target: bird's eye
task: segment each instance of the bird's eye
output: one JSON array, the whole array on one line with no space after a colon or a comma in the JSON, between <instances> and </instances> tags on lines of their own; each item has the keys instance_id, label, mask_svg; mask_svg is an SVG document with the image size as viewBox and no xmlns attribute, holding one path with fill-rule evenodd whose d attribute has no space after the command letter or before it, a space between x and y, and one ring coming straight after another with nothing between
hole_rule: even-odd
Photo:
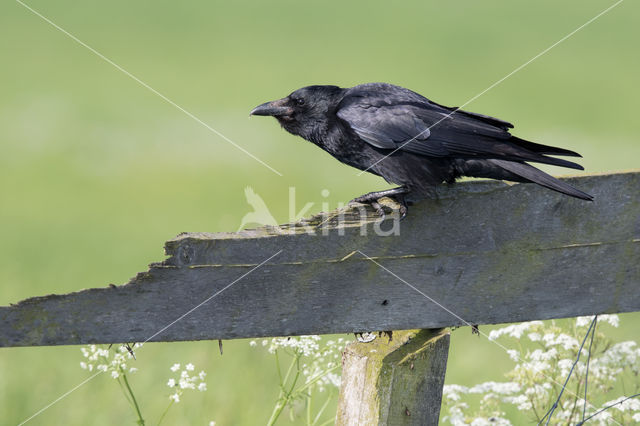
<instances>
[{"instance_id":1,"label":"bird's eye","mask_svg":"<svg viewBox=\"0 0 640 426\"><path fill-rule=\"evenodd\" d=\"M305 100L303 98L299 98L295 100L295 103L299 106L301 106L305 104Z\"/></svg>"}]
</instances>

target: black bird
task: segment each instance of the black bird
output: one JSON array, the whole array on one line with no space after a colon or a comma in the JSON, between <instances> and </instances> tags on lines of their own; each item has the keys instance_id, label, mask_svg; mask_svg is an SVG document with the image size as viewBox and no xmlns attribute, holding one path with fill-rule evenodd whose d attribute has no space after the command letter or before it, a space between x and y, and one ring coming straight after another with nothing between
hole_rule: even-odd
<instances>
[{"instance_id":1,"label":"black bird","mask_svg":"<svg viewBox=\"0 0 640 426\"><path fill-rule=\"evenodd\" d=\"M401 186L388 190L368 193L352 201L370 203L382 214L381 206L376 201L385 196L393 197L402 204L401 215L406 215L405 196L410 193L415 197L422 198L433 194L436 186L444 182L451 183L463 176L535 183L567 195L590 201L593 197L531 166L528 162L548 164L582 170L581 166L573 162L548 156L553 155L581 157L576 152L526 141L510 134L511 123L488 116L438 104L409 89L385 83L369 83L346 89L330 85L305 87L295 91L285 98L260 105L252 110L251 115L274 116L284 129L315 144L345 164L383 177L386 181Z\"/></svg>"}]
</instances>

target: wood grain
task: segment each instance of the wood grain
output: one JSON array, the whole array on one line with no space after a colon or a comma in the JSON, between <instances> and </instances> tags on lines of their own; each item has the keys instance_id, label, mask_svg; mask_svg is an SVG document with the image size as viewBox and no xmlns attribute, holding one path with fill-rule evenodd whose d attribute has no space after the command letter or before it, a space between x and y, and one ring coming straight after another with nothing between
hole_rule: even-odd
<instances>
[{"instance_id":1,"label":"wood grain","mask_svg":"<svg viewBox=\"0 0 640 426\"><path fill-rule=\"evenodd\" d=\"M407 218L399 224L399 235L377 236L375 228L390 229L392 218L380 225L374 212L361 206L283 226L221 234L185 233L166 243L167 260L152 265L125 285L29 299L0 309L0 346L16 346L244 338L249 337L436 328L468 324L500 323L640 310L640 172L567 178L573 185L595 196L595 202L576 200L533 185L522 184L510 186L500 182L476 181L443 188L437 200L425 200L411 207Z\"/></svg>"}]
</instances>

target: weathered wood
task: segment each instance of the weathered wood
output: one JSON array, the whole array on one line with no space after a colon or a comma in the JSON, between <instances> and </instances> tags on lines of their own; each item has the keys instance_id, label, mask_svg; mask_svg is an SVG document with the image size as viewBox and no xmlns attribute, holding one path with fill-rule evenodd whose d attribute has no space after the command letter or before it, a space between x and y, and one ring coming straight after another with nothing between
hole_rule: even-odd
<instances>
[{"instance_id":1,"label":"weathered wood","mask_svg":"<svg viewBox=\"0 0 640 426\"><path fill-rule=\"evenodd\" d=\"M353 207L344 213L345 222L341 225L315 217L303 223L230 234L183 234L165 244L168 258L120 287L92 289L60 296L37 297L0 309L0 346L49 345L94 343L218 339L282 335L315 334L444 327L456 325L510 322L640 310L640 172L570 178L570 183L595 196L595 202L576 200L533 185L509 185L499 182L476 181L443 188L439 200L426 200L410 208L409 216L400 225L400 235L375 236L376 214ZM163 329L215 293L219 294L169 327ZM306 234L303 224L319 231L316 235ZM418 293L416 289L446 307L449 312ZM394 273L396 278L365 255ZM274 255L265 265L255 267Z\"/></svg>"},{"instance_id":2,"label":"weathered wood","mask_svg":"<svg viewBox=\"0 0 640 426\"><path fill-rule=\"evenodd\" d=\"M390 342L384 336L370 343L351 343L343 353L342 380L336 420L336 425L437 425L438 421L447 361L450 336L448 330L418 330L395 332Z\"/></svg>"}]
</instances>

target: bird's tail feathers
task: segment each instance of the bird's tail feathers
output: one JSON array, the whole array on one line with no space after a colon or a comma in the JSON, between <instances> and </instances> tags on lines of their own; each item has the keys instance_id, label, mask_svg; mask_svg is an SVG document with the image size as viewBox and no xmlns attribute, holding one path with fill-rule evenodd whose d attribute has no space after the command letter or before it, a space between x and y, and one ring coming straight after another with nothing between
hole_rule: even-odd
<instances>
[{"instance_id":1,"label":"bird's tail feathers","mask_svg":"<svg viewBox=\"0 0 640 426\"><path fill-rule=\"evenodd\" d=\"M513 135L509 140L509 141L520 147L532 152L540 154L565 156L582 157L579 153L561 148L532 142L519 138Z\"/></svg>"},{"instance_id":2,"label":"bird's tail feathers","mask_svg":"<svg viewBox=\"0 0 640 426\"><path fill-rule=\"evenodd\" d=\"M544 155L537 155L530 158L525 158L524 154L522 157L525 161L529 161L569 168L579 170L584 170L583 166L580 165L574 162L569 161L553 157L548 157Z\"/></svg>"},{"instance_id":3,"label":"bird's tail feathers","mask_svg":"<svg viewBox=\"0 0 640 426\"><path fill-rule=\"evenodd\" d=\"M492 159L491 158L490 162L508 171L529 181L564 194L581 199L591 201L593 200L593 196L581 191L566 183L557 179L542 171L526 163Z\"/></svg>"}]
</instances>

